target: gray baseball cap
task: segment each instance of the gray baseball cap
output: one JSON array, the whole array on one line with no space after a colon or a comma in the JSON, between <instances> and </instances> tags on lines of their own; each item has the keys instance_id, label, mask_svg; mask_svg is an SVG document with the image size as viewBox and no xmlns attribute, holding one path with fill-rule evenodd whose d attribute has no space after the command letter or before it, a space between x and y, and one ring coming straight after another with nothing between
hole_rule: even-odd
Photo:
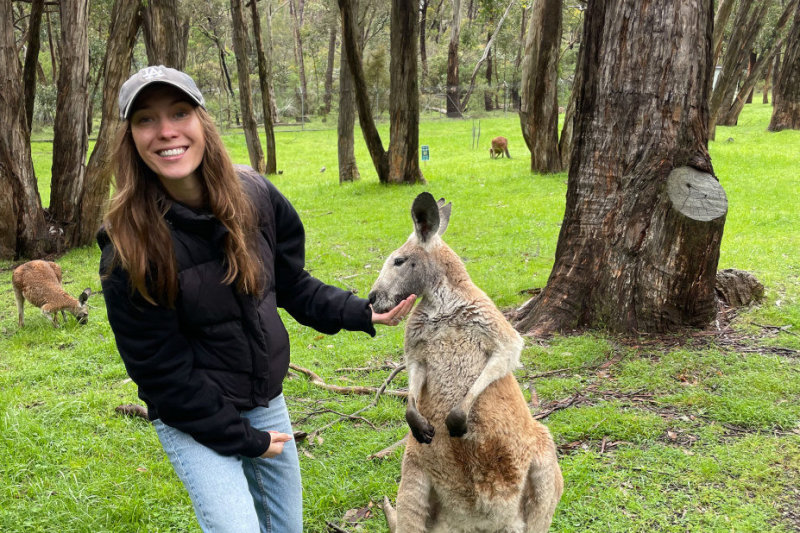
<instances>
[{"instance_id":1,"label":"gray baseball cap","mask_svg":"<svg viewBox=\"0 0 800 533\"><path fill-rule=\"evenodd\" d=\"M198 105L205 108L205 102L202 94L192 78L184 72L161 65L145 67L129 78L122 86L119 93L119 100L120 119L124 120L129 118L133 102L143 89L155 83L161 83L170 85L179 89Z\"/></svg>"}]
</instances>

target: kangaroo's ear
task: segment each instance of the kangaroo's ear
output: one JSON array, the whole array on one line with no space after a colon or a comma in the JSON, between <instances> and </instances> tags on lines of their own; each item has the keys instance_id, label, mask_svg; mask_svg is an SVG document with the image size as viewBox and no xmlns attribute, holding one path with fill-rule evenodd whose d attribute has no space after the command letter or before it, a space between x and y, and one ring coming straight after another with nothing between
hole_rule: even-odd
<instances>
[{"instance_id":1,"label":"kangaroo's ear","mask_svg":"<svg viewBox=\"0 0 800 533\"><path fill-rule=\"evenodd\" d=\"M90 288L86 288L79 296L78 300L81 305L82 305L87 302L88 299L91 294L91 290Z\"/></svg>"},{"instance_id":2,"label":"kangaroo's ear","mask_svg":"<svg viewBox=\"0 0 800 533\"><path fill-rule=\"evenodd\" d=\"M449 202L445 205L445 199L441 197L437 203L439 210L439 217L440 221L438 230L437 232L440 236L444 234L447 229L449 222L452 207L452 203Z\"/></svg>"},{"instance_id":3,"label":"kangaroo's ear","mask_svg":"<svg viewBox=\"0 0 800 533\"><path fill-rule=\"evenodd\" d=\"M416 197L412 205L411 212L416 235L421 244L428 242L431 237L436 234L440 224L439 215L439 209L437 203L432 195L427 192L423 192Z\"/></svg>"}]
</instances>

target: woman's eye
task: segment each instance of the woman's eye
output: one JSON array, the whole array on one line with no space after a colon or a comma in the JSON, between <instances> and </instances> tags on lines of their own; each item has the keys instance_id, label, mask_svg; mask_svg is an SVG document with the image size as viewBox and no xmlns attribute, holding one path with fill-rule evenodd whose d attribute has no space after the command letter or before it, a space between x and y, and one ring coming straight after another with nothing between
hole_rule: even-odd
<instances>
[{"instance_id":1,"label":"woman's eye","mask_svg":"<svg viewBox=\"0 0 800 533\"><path fill-rule=\"evenodd\" d=\"M400 266L406 262L406 258L402 257L399 257L394 259L394 266Z\"/></svg>"}]
</instances>

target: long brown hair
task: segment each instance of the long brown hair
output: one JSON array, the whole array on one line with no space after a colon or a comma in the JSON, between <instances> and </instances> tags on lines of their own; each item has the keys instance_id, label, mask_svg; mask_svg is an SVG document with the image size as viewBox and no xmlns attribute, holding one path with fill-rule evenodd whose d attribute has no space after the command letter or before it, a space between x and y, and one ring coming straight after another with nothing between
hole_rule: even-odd
<instances>
[{"instance_id":1,"label":"long brown hair","mask_svg":"<svg viewBox=\"0 0 800 533\"><path fill-rule=\"evenodd\" d=\"M114 246L115 256L111 266L119 264L129 273L132 291L138 291L148 302L173 307L178 293L177 265L170 232L164 217L171 203L157 176L142 160L135 147L128 120L124 120L118 132L112 161L115 184L115 191L104 219L106 230ZM223 282L227 284L235 283L240 293L259 294L265 286L265 271L257 253L256 236L258 227L255 209L251 200L245 192L212 119L202 107L196 106L195 110L202 126L205 142L205 154L198 170L210 211L228 230L225 246L227 272Z\"/></svg>"}]
</instances>

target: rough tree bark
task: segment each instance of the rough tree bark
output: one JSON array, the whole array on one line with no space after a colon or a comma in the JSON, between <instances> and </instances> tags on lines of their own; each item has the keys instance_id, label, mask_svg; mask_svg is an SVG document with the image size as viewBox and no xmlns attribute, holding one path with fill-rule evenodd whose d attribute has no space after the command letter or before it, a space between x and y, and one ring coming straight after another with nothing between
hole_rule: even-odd
<instances>
[{"instance_id":1,"label":"rough tree bark","mask_svg":"<svg viewBox=\"0 0 800 533\"><path fill-rule=\"evenodd\" d=\"M41 42L40 41L40 34L42 17L44 6L44 0L33 0L31 4L31 11L29 20L28 35L28 45L26 50L23 76L26 116L29 131L31 129L36 89L36 72Z\"/></svg>"},{"instance_id":2,"label":"rough tree bark","mask_svg":"<svg viewBox=\"0 0 800 533\"><path fill-rule=\"evenodd\" d=\"M122 85L129 76L136 37L141 24L142 14L141 4L124 0L116 0L113 5L109 30L109 39L105 56L101 122L97 139L87 165L85 190L81 202L81 218L79 242L84 245L92 242L103 217L109 194L112 169L111 162L115 133L118 129L120 122L117 96Z\"/></svg>"},{"instance_id":3,"label":"rough tree bark","mask_svg":"<svg viewBox=\"0 0 800 533\"><path fill-rule=\"evenodd\" d=\"M0 0L0 72L5 73L0 78L0 121L3 126L0 132L0 259L14 259L21 257L38 258L50 251L46 227L31 156L22 78L14 36L12 0Z\"/></svg>"},{"instance_id":4,"label":"rough tree bark","mask_svg":"<svg viewBox=\"0 0 800 533\"><path fill-rule=\"evenodd\" d=\"M152 65L163 65L181 70L185 69L189 24L187 19L179 14L178 0L148 0L143 3L143 33L148 61Z\"/></svg>"},{"instance_id":5,"label":"rough tree bark","mask_svg":"<svg viewBox=\"0 0 800 533\"><path fill-rule=\"evenodd\" d=\"M577 103L574 156L569 175L566 207L550 279L541 294L522 309L516 325L520 330L540 334L582 326L603 326L618 332L659 332L689 326L703 327L714 318L717 307L713 288L727 206L725 194L714 176L707 148L708 94L711 73L712 1L643 4L637 0L597 0L589 3L584 26L582 69L584 78Z\"/></svg>"},{"instance_id":6,"label":"rough tree bark","mask_svg":"<svg viewBox=\"0 0 800 533\"><path fill-rule=\"evenodd\" d=\"M353 80L348 61L346 47L348 43L346 39L342 38L340 53L339 110L337 133L338 139L338 157L339 183L350 182L359 180L360 176L354 152L355 99L353 85ZM354 4L354 9L357 13L357 0L353 0Z\"/></svg>"},{"instance_id":7,"label":"rough tree bark","mask_svg":"<svg viewBox=\"0 0 800 533\"><path fill-rule=\"evenodd\" d=\"M389 183L416 183L424 181L419 165L419 94L417 64L417 52L419 23L417 5L417 0L393 0L391 14L390 45L391 54L390 67L390 141L388 154L389 160Z\"/></svg>"},{"instance_id":8,"label":"rough tree bark","mask_svg":"<svg viewBox=\"0 0 800 533\"><path fill-rule=\"evenodd\" d=\"M250 160L251 167L260 173L266 172L265 160L258 133L258 129L254 114L251 86L249 77L250 69L248 64L247 45L247 36L241 0L230 0L231 5L234 51L236 59L239 83L239 96L243 127Z\"/></svg>"},{"instance_id":9,"label":"rough tree bark","mask_svg":"<svg viewBox=\"0 0 800 533\"><path fill-rule=\"evenodd\" d=\"M446 104L447 116L451 118L458 118L462 117L460 105L459 70L459 62L458 51L460 38L461 22L461 0L452 0L453 10L450 37L448 48L447 77L447 99Z\"/></svg>"},{"instance_id":10,"label":"rough tree bark","mask_svg":"<svg viewBox=\"0 0 800 533\"><path fill-rule=\"evenodd\" d=\"M773 113L768 127L768 131L780 131L786 129L800 129L800 2L798 2L794 13L793 21L785 46L783 62L773 83Z\"/></svg>"},{"instance_id":11,"label":"rough tree bark","mask_svg":"<svg viewBox=\"0 0 800 533\"><path fill-rule=\"evenodd\" d=\"M557 97L558 67L562 28L562 19L561 0L540 0L533 7L523 61L522 74L521 106L519 113L523 136L531 154L531 171L538 173L552 173L561 171L561 158L559 154L558 135L558 101Z\"/></svg>"},{"instance_id":12,"label":"rough tree bark","mask_svg":"<svg viewBox=\"0 0 800 533\"><path fill-rule=\"evenodd\" d=\"M277 174L276 155L276 146L271 107L272 81L272 57L266 55L263 44L257 0L250 0L250 4L254 38L257 52L259 77L263 116L267 150L265 173L272 174Z\"/></svg>"},{"instance_id":13,"label":"rough tree bark","mask_svg":"<svg viewBox=\"0 0 800 533\"><path fill-rule=\"evenodd\" d=\"M88 0L75 0L59 4L62 27L70 30L61 32L61 67L57 86L58 92L54 129L50 208L49 213L52 220L63 232L63 243L68 248L80 245L81 205L85 184L86 160L88 148L88 129L87 125L89 64L88 35Z\"/></svg>"}]
</instances>

